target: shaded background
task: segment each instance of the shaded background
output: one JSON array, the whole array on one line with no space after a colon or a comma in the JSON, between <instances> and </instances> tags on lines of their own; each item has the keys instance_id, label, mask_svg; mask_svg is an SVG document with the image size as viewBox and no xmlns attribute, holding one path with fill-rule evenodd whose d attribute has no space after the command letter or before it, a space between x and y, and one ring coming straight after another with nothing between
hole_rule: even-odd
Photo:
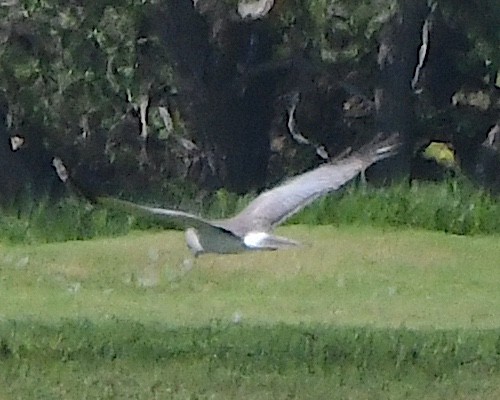
<instances>
[{"instance_id":1,"label":"shaded background","mask_svg":"<svg viewBox=\"0 0 500 400\"><path fill-rule=\"evenodd\" d=\"M416 179L443 179L452 172L419 154L432 141L446 142L456 153L461 169L479 185L498 193L500 189L500 162L496 126L500 120L500 4L493 0L428 2L424 0L333 1L277 0L267 15L257 19L243 19L236 13L237 1L191 0L139 1L44 1L6 2L0 9L0 204L5 208L16 207L22 198L59 197L64 193L51 168L52 156L61 157L81 181L96 191L138 199L162 196L166 205L177 196L201 196L220 187L238 193L260 190L293 173L297 173L338 155L348 147L355 149L379 132L400 132L406 145L400 155L368 171L368 180L377 183Z\"/></svg>"}]
</instances>

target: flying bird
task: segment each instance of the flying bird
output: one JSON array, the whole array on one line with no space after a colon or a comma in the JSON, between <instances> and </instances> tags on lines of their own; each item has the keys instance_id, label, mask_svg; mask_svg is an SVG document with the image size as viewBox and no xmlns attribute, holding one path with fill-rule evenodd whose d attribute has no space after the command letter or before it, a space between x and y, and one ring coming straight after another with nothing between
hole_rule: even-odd
<instances>
[{"instance_id":1,"label":"flying bird","mask_svg":"<svg viewBox=\"0 0 500 400\"><path fill-rule=\"evenodd\" d=\"M146 217L156 222L170 227L174 224L185 229L185 237L188 247L195 257L204 253L232 254L252 250L275 250L299 246L299 242L273 234L273 229L318 198L338 189L375 163L396 154L400 145L397 134L383 140L375 140L358 151L333 162L324 164L316 168L287 180L282 184L262 193L237 215L227 219L209 220L190 213L169 209L151 207L109 197L92 197L92 201L107 207ZM70 176L60 158L54 158L53 163L61 181L72 184Z\"/></svg>"}]
</instances>

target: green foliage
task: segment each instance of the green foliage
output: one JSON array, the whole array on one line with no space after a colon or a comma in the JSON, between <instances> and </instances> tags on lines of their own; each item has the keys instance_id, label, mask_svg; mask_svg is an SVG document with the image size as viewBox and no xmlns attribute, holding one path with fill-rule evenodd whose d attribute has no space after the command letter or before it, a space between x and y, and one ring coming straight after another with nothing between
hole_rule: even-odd
<instances>
[{"instance_id":1,"label":"green foliage","mask_svg":"<svg viewBox=\"0 0 500 400\"><path fill-rule=\"evenodd\" d=\"M240 196L223 189L217 191L204 202L203 209L203 213L211 218L222 218L231 216L242 210L253 198L254 196L250 194L244 196Z\"/></svg>"},{"instance_id":2,"label":"green foliage","mask_svg":"<svg viewBox=\"0 0 500 400\"><path fill-rule=\"evenodd\" d=\"M291 219L290 224L329 225L344 225L349 224L419 228L463 235L486 234L500 234L500 206L498 199L483 191L478 190L465 181L451 180L443 183L413 183L411 187L403 184L385 188L375 188L352 185L342 192L322 198ZM32 206L29 212L21 213L15 216L8 212L0 217L0 239L16 243L47 242L92 238L98 236L116 235L126 233L132 228L146 229L159 228L154 223L129 216L122 213L93 207L83 200L67 199L54 206L45 201ZM224 218L242 210L252 199L251 195L241 196L221 190L196 202L185 200L196 196L192 191L170 190L173 207L188 210L213 218ZM162 207L170 206L141 199L141 203Z\"/></svg>"},{"instance_id":3,"label":"green foliage","mask_svg":"<svg viewBox=\"0 0 500 400\"><path fill-rule=\"evenodd\" d=\"M472 187L469 183L463 181L451 180L443 183L423 183L413 182L411 187L405 184L384 188L357 187L352 186L340 195L329 196L320 200L294 218L292 222L299 223L322 224L368 224L378 226L387 226L421 228L463 235L500 233L500 205L497 199L485 192Z\"/></svg>"},{"instance_id":4,"label":"green foliage","mask_svg":"<svg viewBox=\"0 0 500 400\"><path fill-rule=\"evenodd\" d=\"M486 61L488 65L491 64L491 72L495 73L500 70L500 53L498 50L498 44L500 40L500 3L495 0L484 0L473 2L458 2L451 0L444 0L441 5L446 15L454 21L458 21L467 26L467 34L473 45L469 55L470 59L474 60Z\"/></svg>"},{"instance_id":5,"label":"green foliage","mask_svg":"<svg viewBox=\"0 0 500 400\"><path fill-rule=\"evenodd\" d=\"M69 240L81 240L88 239L98 236L111 236L127 233L133 223L128 216L108 210L92 208L88 203L69 198L61 201L54 205L44 201L36 204L32 204L28 212L20 212L16 217L6 211L0 218L0 240L16 243L51 242L57 242Z\"/></svg>"},{"instance_id":6,"label":"green foliage","mask_svg":"<svg viewBox=\"0 0 500 400\"><path fill-rule=\"evenodd\" d=\"M82 142L74 142L81 135L107 135L112 127L120 123L131 109L137 108L143 95L148 95L150 87L163 88L172 83L171 67L165 61L165 50L155 42L155 37L145 38L140 36L140 26L153 1L129 0L123 2L109 1L89 1L83 6L73 2L65 4L55 0L24 2L8 7L0 7L0 16L11 31L0 45L0 88L5 92L14 129L21 129L23 136L43 135L44 146L56 153L62 144L77 146ZM110 145L107 151L103 148L79 149L88 157L106 158L114 162L116 148ZM34 127L38 130L45 128L47 133L40 133L20 128L27 126ZM157 60L155 66L150 65L153 52Z\"/></svg>"},{"instance_id":7,"label":"green foliage","mask_svg":"<svg viewBox=\"0 0 500 400\"><path fill-rule=\"evenodd\" d=\"M382 26L393 16L397 8L397 2L393 0L363 0L349 1L327 0L304 1L306 2L297 1L295 6L287 9L282 15L282 25L287 26L294 26L303 32L306 41L310 41L319 52L323 61L338 63L352 63L351 67L359 62L376 47L375 39Z\"/></svg>"},{"instance_id":8,"label":"green foliage","mask_svg":"<svg viewBox=\"0 0 500 400\"><path fill-rule=\"evenodd\" d=\"M51 154L65 153L86 170L93 169L99 173L112 165L116 180L128 181L130 191L143 192L142 181L159 188L166 179L177 178L184 179L189 168L196 171L198 167L193 161L212 151L200 139L196 144L200 153L181 150L182 146L167 141L169 134L157 106L170 105L175 133L183 134L193 128L193 121L186 121L176 108L182 97L190 94L182 92L181 75L187 71L178 71L161 33L170 31L155 19L175 2L150 0L63 2L56 0L28 0L16 2L7 2L0 7L0 90L7 99L10 129L26 137L27 147L37 143ZM395 0L296 0L276 5L269 17L264 22L277 38L270 61L304 53L325 70L334 71L328 78L330 88L341 86L348 92L365 93L368 98L377 82L376 65L379 35L403 3ZM478 82L493 82L499 77L500 61L497 43L500 37L498 0L484 0L477 2L442 1L439 5L448 21L466 31L468 54L458 56L460 67ZM203 60L194 69L203 77L205 58L216 64L217 53L246 53L245 43L236 49L223 48L223 42L239 42L239 38L228 39L202 38L210 43L215 54L202 55ZM139 105L149 100L147 120L149 138L146 155L139 135L141 131ZM460 112L454 125L471 136L478 129L476 121ZM223 28L209 25L218 19L209 14L225 13L225 6L216 7L208 1L206 8L214 10L203 15L213 35ZM430 120L442 123L441 110L434 110L432 116L416 115L423 126L421 132L429 132ZM340 133L339 142L349 142L357 133L357 127ZM193 75L187 74L197 92L204 91ZM199 129L190 137L201 137L211 130ZM237 0L227 0L224 4L234 11ZM285 94L291 87L279 86L275 94ZM495 97L491 95L491 114L495 115ZM477 229L450 227L450 231L467 231ZM188 179L207 179L194 174ZM454 131L454 126L445 126L446 131ZM221 210L232 208L225 206L221 199ZM334 69L322 62L335 63ZM493 124L495 116L484 125ZM187 49L176 49L181 53Z\"/></svg>"}]
</instances>

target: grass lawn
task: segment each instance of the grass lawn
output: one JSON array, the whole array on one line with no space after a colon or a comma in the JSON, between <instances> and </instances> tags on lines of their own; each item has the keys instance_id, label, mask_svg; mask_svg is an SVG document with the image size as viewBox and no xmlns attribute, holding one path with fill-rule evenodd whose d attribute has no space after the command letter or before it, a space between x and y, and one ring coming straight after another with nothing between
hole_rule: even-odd
<instances>
[{"instance_id":1,"label":"grass lawn","mask_svg":"<svg viewBox=\"0 0 500 400\"><path fill-rule=\"evenodd\" d=\"M9 387L0 398L351 398L448 398L469 399L500 398L500 240L499 236L467 237L412 230L385 230L362 227L308 227L299 225L282 228L279 233L306 243L297 250L224 256L206 255L192 262L180 232L134 233L125 237L32 246L0 245L0 387Z\"/></svg>"}]
</instances>

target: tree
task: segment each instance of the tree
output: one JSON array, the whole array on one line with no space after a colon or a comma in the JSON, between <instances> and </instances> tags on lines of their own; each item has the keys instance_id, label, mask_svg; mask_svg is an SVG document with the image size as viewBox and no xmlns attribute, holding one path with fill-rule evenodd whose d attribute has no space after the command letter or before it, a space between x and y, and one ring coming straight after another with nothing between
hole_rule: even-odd
<instances>
[{"instance_id":1,"label":"tree","mask_svg":"<svg viewBox=\"0 0 500 400\"><path fill-rule=\"evenodd\" d=\"M40 187L35 192L47 190L52 173L47 161L53 154L62 157L75 171L102 191L145 197L154 193L173 194L191 184L210 190L223 186L239 193L260 189L288 173L298 172L350 147L357 148L378 132L400 132L407 146L400 157L372 172L383 179L409 175L415 150L434 140L454 142L459 152L461 139L470 139L478 150L491 127L498 121L500 55L500 5L494 0L428 2L421 0L304 0L276 1L261 18L245 20L238 13L238 1L145 0L68 2L49 1L10 2L0 8L0 86L6 97L6 138L0 145L4 159L13 157L8 138L19 135L26 143L14 156L23 159L26 185ZM16 179L15 174L2 171L3 186Z\"/></svg>"}]
</instances>

